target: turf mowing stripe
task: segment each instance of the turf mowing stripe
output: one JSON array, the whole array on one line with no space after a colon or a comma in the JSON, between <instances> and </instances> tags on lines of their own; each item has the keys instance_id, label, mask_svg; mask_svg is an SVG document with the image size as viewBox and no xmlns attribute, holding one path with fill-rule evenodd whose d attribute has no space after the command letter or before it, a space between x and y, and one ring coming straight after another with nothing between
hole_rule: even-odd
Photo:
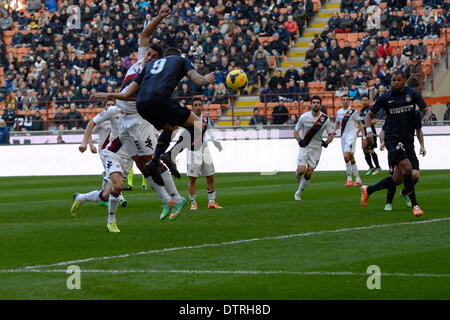
<instances>
[{"instance_id":1,"label":"turf mowing stripe","mask_svg":"<svg viewBox=\"0 0 450 320\"><path fill-rule=\"evenodd\" d=\"M193 274L228 274L263 275L320 275L357 276L366 276L371 274L369 273L347 272L307 271L302 272L277 270L271 271L245 270L156 270L152 269L148 270L119 270L81 269L80 273L106 273L117 274L140 273L170 273ZM385 273L381 272L379 276L408 277L427 277L446 278L450 277L450 274L431 274L417 273L413 274L403 273ZM42 269L19 269L13 270L0 270L0 273L67 273L67 270L63 269L44 270Z\"/></svg>"},{"instance_id":2,"label":"turf mowing stripe","mask_svg":"<svg viewBox=\"0 0 450 320\"><path fill-rule=\"evenodd\" d=\"M83 262L99 261L124 258L134 256L145 255L157 253L163 253L173 251L195 249L199 249L209 247L215 247L232 245L260 241L275 240L299 237L303 237L326 234L346 232L353 231L366 230L399 226L434 223L438 222L449 221L450 217L445 218L410 222L404 222L388 224L377 225L338 229L334 230L326 230L314 232L299 233L295 234L275 236L261 238L245 239L219 243L201 244L203 245L176 247L152 250L134 253L123 254L114 256L94 257L83 259L59 262L57 263L44 265L26 266L16 270L29 269L34 269L52 267L67 265L85 263Z\"/></svg>"}]
</instances>

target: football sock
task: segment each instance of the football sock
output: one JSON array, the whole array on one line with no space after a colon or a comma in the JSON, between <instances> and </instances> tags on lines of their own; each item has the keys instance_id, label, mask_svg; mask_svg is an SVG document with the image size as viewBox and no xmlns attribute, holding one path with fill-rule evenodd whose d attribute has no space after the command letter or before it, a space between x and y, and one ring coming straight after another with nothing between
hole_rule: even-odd
<instances>
[{"instance_id":1,"label":"football sock","mask_svg":"<svg viewBox=\"0 0 450 320\"><path fill-rule=\"evenodd\" d=\"M212 191L208 191L208 199L210 204L216 203L215 202L215 192L214 190Z\"/></svg>"},{"instance_id":2,"label":"football sock","mask_svg":"<svg viewBox=\"0 0 450 320\"><path fill-rule=\"evenodd\" d=\"M115 194L112 191L109 196L108 211L108 224L112 222L115 222L116 220L115 216L119 202L119 195Z\"/></svg>"},{"instance_id":3,"label":"football sock","mask_svg":"<svg viewBox=\"0 0 450 320\"><path fill-rule=\"evenodd\" d=\"M403 175L403 181L406 193L405 191L404 195L407 195L411 201L411 203L413 207L417 205L418 205L416 198L415 193L414 185L412 179L412 174L407 174Z\"/></svg>"},{"instance_id":4,"label":"football sock","mask_svg":"<svg viewBox=\"0 0 450 320\"><path fill-rule=\"evenodd\" d=\"M393 184L395 186L393 179L391 176L390 176L383 179L377 183L368 187L367 188L366 190L369 195L377 191L388 188L392 187Z\"/></svg>"},{"instance_id":5,"label":"football sock","mask_svg":"<svg viewBox=\"0 0 450 320\"><path fill-rule=\"evenodd\" d=\"M396 191L396 186L394 183L387 188L387 195L386 204L392 204Z\"/></svg>"},{"instance_id":6,"label":"football sock","mask_svg":"<svg viewBox=\"0 0 450 320\"><path fill-rule=\"evenodd\" d=\"M133 166L130 171L128 176L127 177L127 184L129 187L133 187L133 179L134 175L133 170Z\"/></svg>"},{"instance_id":7,"label":"football sock","mask_svg":"<svg viewBox=\"0 0 450 320\"><path fill-rule=\"evenodd\" d=\"M196 202L196 195L189 195L189 197L191 204L195 204Z\"/></svg>"},{"instance_id":8,"label":"football sock","mask_svg":"<svg viewBox=\"0 0 450 320\"><path fill-rule=\"evenodd\" d=\"M161 174L162 178L164 182L164 186L165 190L169 195L175 203L180 203L182 200L178 192L169 170L165 169Z\"/></svg>"},{"instance_id":9,"label":"football sock","mask_svg":"<svg viewBox=\"0 0 450 320\"><path fill-rule=\"evenodd\" d=\"M301 194L307 186L309 184L310 180L311 179L305 179L307 178L303 177L299 185L299 187L297 191L298 194Z\"/></svg>"},{"instance_id":10,"label":"football sock","mask_svg":"<svg viewBox=\"0 0 450 320\"><path fill-rule=\"evenodd\" d=\"M371 156L375 165L376 168L380 168L380 167L377 154L375 152L371 154Z\"/></svg>"},{"instance_id":11,"label":"football sock","mask_svg":"<svg viewBox=\"0 0 450 320\"><path fill-rule=\"evenodd\" d=\"M360 178L358 169L356 163L355 163L351 165L352 172L355 177L355 179L357 182L361 182L361 179Z\"/></svg>"},{"instance_id":12,"label":"football sock","mask_svg":"<svg viewBox=\"0 0 450 320\"><path fill-rule=\"evenodd\" d=\"M144 176L143 174L142 177L142 186L147 186L147 181L145 177Z\"/></svg>"},{"instance_id":13,"label":"football sock","mask_svg":"<svg viewBox=\"0 0 450 320\"><path fill-rule=\"evenodd\" d=\"M406 195L407 193L405 186L401 191L402 196L403 195ZM414 181L413 183L414 187L416 185L418 181Z\"/></svg>"},{"instance_id":14,"label":"football sock","mask_svg":"<svg viewBox=\"0 0 450 320\"><path fill-rule=\"evenodd\" d=\"M347 176L347 180L352 180L352 166L350 161L346 162L346 168Z\"/></svg>"},{"instance_id":15,"label":"football sock","mask_svg":"<svg viewBox=\"0 0 450 320\"><path fill-rule=\"evenodd\" d=\"M122 201L126 199L124 198L122 193L120 193L118 199L120 201Z\"/></svg>"},{"instance_id":16,"label":"football sock","mask_svg":"<svg viewBox=\"0 0 450 320\"><path fill-rule=\"evenodd\" d=\"M153 189L160 199L161 199L162 203L165 203L170 201L170 197L168 193L166 191L164 187L159 185L153 181L153 180L150 175L149 177L146 178L147 181L149 186Z\"/></svg>"},{"instance_id":17,"label":"football sock","mask_svg":"<svg viewBox=\"0 0 450 320\"><path fill-rule=\"evenodd\" d=\"M101 190L96 190L85 194L79 194L78 197L78 201L80 204L86 202L100 202L101 200L99 196L100 196Z\"/></svg>"},{"instance_id":18,"label":"football sock","mask_svg":"<svg viewBox=\"0 0 450 320\"><path fill-rule=\"evenodd\" d=\"M373 168L372 160L371 155L370 153L365 153L365 159L367 163L369 166L369 168Z\"/></svg>"},{"instance_id":19,"label":"football sock","mask_svg":"<svg viewBox=\"0 0 450 320\"><path fill-rule=\"evenodd\" d=\"M160 156L166 151L170 144L171 140L171 133L166 131L163 131L160 135L158 139L157 144L155 148L153 159L158 160L159 160Z\"/></svg>"}]
</instances>

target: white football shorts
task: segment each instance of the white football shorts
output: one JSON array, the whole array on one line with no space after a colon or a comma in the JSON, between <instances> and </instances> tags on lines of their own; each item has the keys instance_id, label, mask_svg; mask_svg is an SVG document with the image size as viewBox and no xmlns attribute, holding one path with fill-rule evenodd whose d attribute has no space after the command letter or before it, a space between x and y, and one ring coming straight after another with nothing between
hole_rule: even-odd
<instances>
[{"instance_id":1,"label":"white football shorts","mask_svg":"<svg viewBox=\"0 0 450 320\"><path fill-rule=\"evenodd\" d=\"M354 154L356 150L356 139L357 137L353 135L345 135L341 137L341 142L342 152L349 152L352 154Z\"/></svg>"},{"instance_id":2,"label":"white football shorts","mask_svg":"<svg viewBox=\"0 0 450 320\"><path fill-rule=\"evenodd\" d=\"M118 154L104 149L102 158L103 160L103 164L105 171L105 179L109 182L111 182L110 178L110 174L114 172L119 172L122 176L125 180L131 169L133 164L133 160L129 157L125 158L120 157Z\"/></svg>"},{"instance_id":3,"label":"white football shorts","mask_svg":"<svg viewBox=\"0 0 450 320\"><path fill-rule=\"evenodd\" d=\"M316 168L319 162L322 150L322 148L313 148L308 147L304 148L300 148L297 160L297 166L305 166L307 165L314 169Z\"/></svg>"},{"instance_id":4,"label":"white football shorts","mask_svg":"<svg viewBox=\"0 0 450 320\"><path fill-rule=\"evenodd\" d=\"M208 146L204 146L197 151L188 150L187 155L187 176L194 177L198 177L199 175L206 176L210 176L214 175L215 171L210 152Z\"/></svg>"},{"instance_id":5,"label":"white football shorts","mask_svg":"<svg viewBox=\"0 0 450 320\"><path fill-rule=\"evenodd\" d=\"M139 114L135 113L133 114L121 114L119 118L118 128L119 132L119 137L123 147L130 157L135 156L144 156L153 155L157 143L156 136L157 131L150 123L144 120Z\"/></svg>"}]
</instances>

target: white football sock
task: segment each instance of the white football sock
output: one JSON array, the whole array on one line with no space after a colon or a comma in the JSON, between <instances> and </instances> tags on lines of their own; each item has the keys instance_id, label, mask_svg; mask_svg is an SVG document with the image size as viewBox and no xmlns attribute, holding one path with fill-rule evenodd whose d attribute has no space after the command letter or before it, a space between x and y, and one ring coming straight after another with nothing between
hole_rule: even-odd
<instances>
[{"instance_id":1,"label":"white football sock","mask_svg":"<svg viewBox=\"0 0 450 320\"><path fill-rule=\"evenodd\" d=\"M356 163L354 163L353 165L352 163L351 169L352 167L352 172L356 179L356 182L361 182L361 179L360 178L358 169Z\"/></svg>"},{"instance_id":2,"label":"white football sock","mask_svg":"<svg viewBox=\"0 0 450 320\"><path fill-rule=\"evenodd\" d=\"M195 204L196 202L196 195L189 195L189 197L191 204Z\"/></svg>"},{"instance_id":3,"label":"white football sock","mask_svg":"<svg viewBox=\"0 0 450 320\"><path fill-rule=\"evenodd\" d=\"M165 203L170 202L171 199L169 195L166 191L164 187L159 185L160 184L155 183L151 177L152 176L150 176L146 178L147 181L149 186L153 189L160 199L161 199L162 203Z\"/></svg>"},{"instance_id":4,"label":"white football sock","mask_svg":"<svg viewBox=\"0 0 450 320\"><path fill-rule=\"evenodd\" d=\"M86 202L98 202L102 201L99 196L101 191L102 190L96 190L85 194L79 194L78 197L78 201L80 204Z\"/></svg>"},{"instance_id":5,"label":"white football sock","mask_svg":"<svg viewBox=\"0 0 450 320\"><path fill-rule=\"evenodd\" d=\"M112 222L116 222L116 220L115 216L119 203L119 197L115 197L112 193L109 195L108 212L108 224Z\"/></svg>"},{"instance_id":6,"label":"white football sock","mask_svg":"<svg viewBox=\"0 0 450 320\"><path fill-rule=\"evenodd\" d=\"M346 168L347 176L347 180L353 181L352 180L352 166L351 161L347 161L349 162L346 162Z\"/></svg>"},{"instance_id":7,"label":"white football sock","mask_svg":"<svg viewBox=\"0 0 450 320\"><path fill-rule=\"evenodd\" d=\"M182 202L181 196L179 194L176 187L172 177L169 171L170 170L167 170L161 174L164 183L164 187L167 192L175 203L179 203Z\"/></svg>"},{"instance_id":8,"label":"white football sock","mask_svg":"<svg viewBox=\"0 0 450 320\"><path fill-rule=\"evenodd\" d=\"M306 188L310 181L310 179L308 180L303 177L299 185L299 187L297 191L298 194L301 194Z\"/></svg>"},{"instance_id":9,"label":"white football sock","mask_svg":"<svg viewBox=\"0 0 450 320\"><path fill-rule=\"evenodd\" d=\"M209 203L211 204L215 203L215 192L214 190L212 191L208 191L208 195Z\"/></svg>"}]
</instances>

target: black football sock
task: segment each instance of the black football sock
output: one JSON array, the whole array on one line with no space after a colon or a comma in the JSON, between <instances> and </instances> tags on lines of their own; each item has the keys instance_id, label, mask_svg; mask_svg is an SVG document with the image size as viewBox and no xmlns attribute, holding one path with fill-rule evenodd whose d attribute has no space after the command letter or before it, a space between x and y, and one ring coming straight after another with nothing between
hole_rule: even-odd
<instances>
[{"instance_id":1,"label":"black football sock","mask_svg":"<svg viewBox=\"0 0 450 320\"><path fill-rule=\"evenodd\" d=\"M396 185L394 184L387 188L387 195L386 204L392 204L396 191Z\"/></svg>"},{"instance_id":2,"label":"black football sock","mask_svg":"<svg viewBox=\"0 0 450 320\"><path fill-rule=\"evenodd\" d=\"M407 193L406 188L405 187L401 190L401 193L404 197ZM415 186L416 185L418 181L413 181L413 185Z\"/></svg>"},{"instance_id":3,"label":"black football sock","mask_svg":"<svg viewBox=\"0 0 450 320\"><path fill-rule=\"evenodd\" d=\"M377 183L368 187L367 188L366 190L369 195L377 191L384 189L389 188L393 185L395 185L393 180L392 176L390 176L388 177L383 179Z\"/></svg>"},{"instance_id":4,"label":"black football sock","mask_svg":"<svg viewBox=\"0 0 450 320\"><path fill-rule=\"evenodd\" d=\"M373 168L372 160L371 157L370 153L365 153L365 159L367 163L369 166L369 168Z\"/></svg>"},{"instance_id":5,"label":"black football sock","mask_svg":"<svg viewBox=\"0 0 450 320\"><path fill-rule=\"evenodd\" d=\"M374 162L376 168L377 168L381 167L379 165L378 157L376 153L375 152L371 154L371 156Z\"/></svg>"},{"instance_id":6,"label":"black football sock","mask_svg":"<svg viewBox=\"0 0 450 320\"><path fill-rule=\"evenodd\" d=\"M416 198L414 186L412 179L412 174L407 174L403 175L403 181L405 189L405 191L404 195L407 195L411 201L411 203L413 207L417 205L418 205Z\"/></svg>"},{"instance_id":7,"label":"black football sock","mask_svg":"<svg viewBox=\"0 0 450 320\"><path fill-rule=\"evenodd\" d=\"M155 148L153 159L155 159L155 161L159 161L160 156L166 151L170 144L171 140L171 133L166 131L163 131L160 135L158 139L157 144Z\"/></svg>"}]
</instances>

